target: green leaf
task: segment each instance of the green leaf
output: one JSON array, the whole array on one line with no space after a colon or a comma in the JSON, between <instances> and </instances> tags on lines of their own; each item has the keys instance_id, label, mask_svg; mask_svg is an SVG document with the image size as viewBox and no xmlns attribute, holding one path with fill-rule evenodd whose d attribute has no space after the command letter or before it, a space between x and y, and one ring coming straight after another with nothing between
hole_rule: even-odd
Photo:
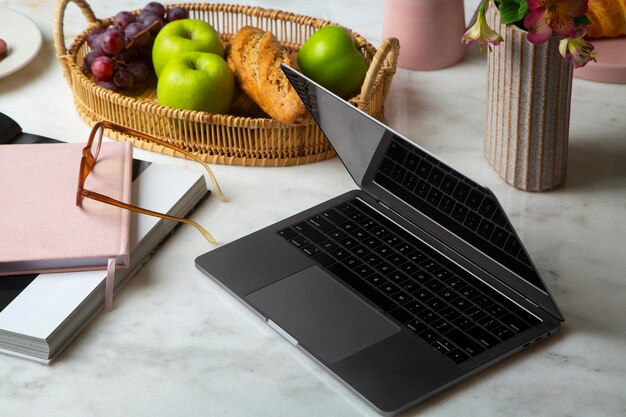
<instances>
[{"instance_id":1,"label":"green leaf","mask_svg":"<svg viewBox=\"0 0 626 417\"><path fill-rule=\"evenodd\" d=\"M592 24L592 21L585 15L580 16L576 17L573 19L575 27L580 27L578 26L583 25L587 26Z\"/></svg>"},{"instance_id":2,"label":"green leaf","mask_svg":"<svg viewBox=\"0 0 626 417\"><path fill-rule=\"evenodd\" d=\"M500 16L502 23L506 25L510 24L515 23L524 19L529 10L528 5L526 0L502 0L499 7L500 12Z\"/></svg>"}]
</instances>

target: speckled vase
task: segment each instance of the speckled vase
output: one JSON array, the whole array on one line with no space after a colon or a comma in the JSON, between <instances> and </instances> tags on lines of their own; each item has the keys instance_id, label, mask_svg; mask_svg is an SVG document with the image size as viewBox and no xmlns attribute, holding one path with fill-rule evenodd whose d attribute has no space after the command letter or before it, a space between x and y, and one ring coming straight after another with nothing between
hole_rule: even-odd
<instances>
[{"instance_id":1,"label":"speckled vase","mask_svg":"<svg viewBox=\"0 0 626 417\"><path fill-rule=\"evenodd\" d=\"M513 25L502 25L496 6L491 3L487 13L487 19L490 27L498 31L504 40L502 44L492 47L487 56L487 86L484 155L493 167L508 184L525 191L542 191L554 188L565 180L567 164L573 66L564 60L559 53L559 41L554 35L547 43L535 45L527 41L527 32Z\"/></svg>"}]
</instances>

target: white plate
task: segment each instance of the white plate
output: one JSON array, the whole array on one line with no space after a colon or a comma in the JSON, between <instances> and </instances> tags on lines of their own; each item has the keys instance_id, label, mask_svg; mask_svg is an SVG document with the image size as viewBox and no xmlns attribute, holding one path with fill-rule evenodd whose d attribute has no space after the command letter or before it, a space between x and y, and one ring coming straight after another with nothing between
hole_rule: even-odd
<instances>
[{"instance_id":1,"label":"white plate","mask_svg":"<svg viewBox=\"0 0 626 417\"><path fill-rule=\"evenodd\" d=\"M0 37L6 41L8 48L8 55L0 61L0 78L4 77L20 69L30 62L37 55L42 43L42 37L39 29L32 20L22 14L7 8L0 7Z\"/></svg>"}]
</instances>

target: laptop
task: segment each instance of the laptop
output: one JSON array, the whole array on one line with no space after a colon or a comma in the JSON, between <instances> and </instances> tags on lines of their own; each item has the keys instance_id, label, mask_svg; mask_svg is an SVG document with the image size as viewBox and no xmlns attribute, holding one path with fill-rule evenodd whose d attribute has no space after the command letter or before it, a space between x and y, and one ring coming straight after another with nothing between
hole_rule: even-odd
<instances>
[{"instance_id":1,"label":"laptop","mask_svg":"<svg viewBox=\"0 0 626 417\"><path fill-rule=\"evenodd\" d=\"M330 372L381 414L394 415L407 409L557 331L564 318L494 194L421 147L289 67L282 69L356 183L355 189L196 258L196 266L259 315L272 328Z\"/></svg>"}]
</instances>

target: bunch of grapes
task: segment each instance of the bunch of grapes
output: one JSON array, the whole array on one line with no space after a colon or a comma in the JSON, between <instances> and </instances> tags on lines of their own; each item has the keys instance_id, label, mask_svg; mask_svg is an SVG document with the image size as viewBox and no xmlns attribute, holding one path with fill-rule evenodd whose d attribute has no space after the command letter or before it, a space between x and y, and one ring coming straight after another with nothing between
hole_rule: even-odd
<instances>
[{"instance_id":1,"label":"bunch of grapes","mask_svg":"<svg viewBox=\"0 0 626 417\"><path fill-rule=\"evenodd\" d=\"M114 16L112 25L105 29L100 29L90 33L87 37L86 41L91 50L83 59L83 71L88 75L93 75L95 82L102 87L115 91L124 91L144 85L149 79L154 71L151 58L154 39L163 26L171 21L188 18L188 10L179 7L175 7L168 10L159 2L150 2L136 15L128 11L121 11Z\"/></svg>"}]
</instances>

